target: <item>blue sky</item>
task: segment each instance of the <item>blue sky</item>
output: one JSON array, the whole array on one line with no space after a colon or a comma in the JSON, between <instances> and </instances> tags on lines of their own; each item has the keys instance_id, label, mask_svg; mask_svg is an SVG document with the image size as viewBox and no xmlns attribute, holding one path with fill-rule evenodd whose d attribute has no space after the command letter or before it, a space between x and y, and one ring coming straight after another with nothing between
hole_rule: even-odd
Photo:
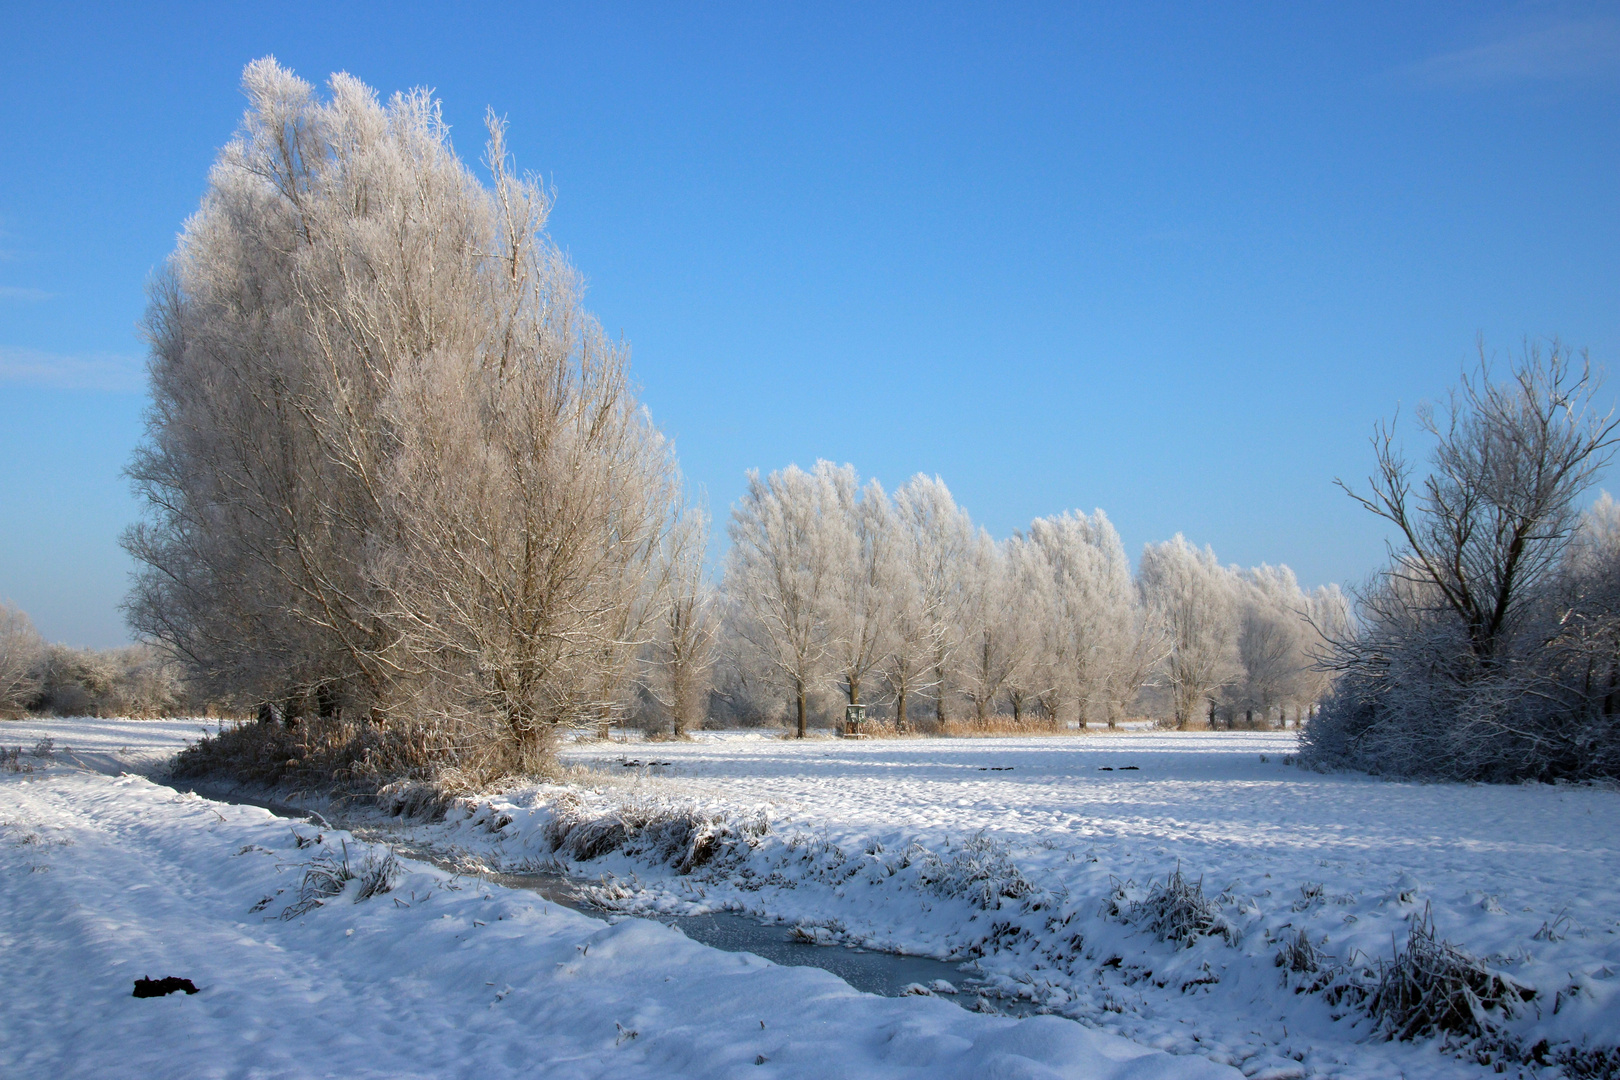
<instances>
[{"instance_id":1,"label":"blue sky","mask_svg":"<svg viewBox=\"0 0 1620 1080\"><path fill-rule=\"evenodd\" d=\"M552 234L590 278L590 306L631 344L646 404L677 440L684 470L722 520L748 470L832 457L894 486L918 470L941 475L973 516L1000 537L1040 514L1104 507L1132 550L1180 531L1231 563L1288 562L1306 584L1360 580L1381 561L1383 531L1331 485L1367 473L1372 422L1446 390L1482 335L1494 352L1557 335L1614 369L1620 348L1620 4L1287 4L1229 12L1203 5L816 5L496 7L276 3L139 8L9 4L0 17L0 595L25 607L48 638L101 647L127 640L117 609L129 567L115 540L138 511L119 473L140 433L143 286L200 196L209 163L240 117L242 65L270 53L314 82L346 69L385 93L423 84L438 91L463 157L477 158L485 105L507 116L516 160L555 186Z\"/></svg>"}]
</instances>

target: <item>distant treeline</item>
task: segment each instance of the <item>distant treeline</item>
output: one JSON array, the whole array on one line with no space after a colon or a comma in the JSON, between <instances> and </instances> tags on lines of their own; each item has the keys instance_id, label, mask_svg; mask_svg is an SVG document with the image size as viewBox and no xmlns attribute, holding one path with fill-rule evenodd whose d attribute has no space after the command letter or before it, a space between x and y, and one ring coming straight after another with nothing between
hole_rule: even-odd
<instances>
[{"instance_id":1,"label":"distant treeline","mask_svg":"<svg viewBox=\"0 0 1620 1080\"><path fill-rule=\"evenodd\" d=\"M822 461L809 471L793 467L751 480L730 518L731 548L719 605L724 614L718 693L734 715L784 717L801 731L816 719L837 717L843 703L865 703L901 731L942 731L953 718L984 724L1004 714L1016 722L1114 725L1125 716L1152 716L1177 726L1280 726L1304 717L1331 685L1316 661L1347 628L1347 605L1336 586L1305 593L1288 567L1229 568L1180 537L1145 547L1134 575L1118 534L1102 510L1043 518L1001 542L975 526L938 477L917 476L889 496L875 480L862 485L853 467Z\"/></svg>"},{"instance_id":2,"label":"distant treeline","mask_svg":"<svg viewBox=\"0 0 1620 1080\"><path fill-rule=\"evenodd\" d=\"M45 643L24 611L0 602L0 718L28 714L159 717L195 711L200 706L188 697L181 665L151 645L141 644L106 650L80 649Z\"/></svg>"}]
</instances>

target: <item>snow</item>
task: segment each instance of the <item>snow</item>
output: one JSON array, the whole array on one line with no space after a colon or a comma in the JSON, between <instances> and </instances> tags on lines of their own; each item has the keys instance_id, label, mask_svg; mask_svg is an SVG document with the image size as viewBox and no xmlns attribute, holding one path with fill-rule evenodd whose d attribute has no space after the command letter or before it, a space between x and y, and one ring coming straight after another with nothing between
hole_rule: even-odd
<instances>
[{"instance_id":1,"label":"snow","mask_svg":"<svg viewBox=\"0 0 1620 1080\"><path fill-rule=\"evenodd\" d=\"M365 832L508 872L554 865L604 882L594 899L626 913L672 916L725 909L801 927L806 940L976 961L980 978L1066 1018L1027 1029L1124 1038L1177 1055L1140 1060L1138 1069L1235 1065L1248 1077L1447 1077L1496 1075L1451 1046L1383 1042L1359 1009L1337 1005L1273 963L1284 943L1304 929L1315 947L1351 968L1389 957L1426 911L1443 937L1538 993L1530 1011L1506 1024L1526 1045L1615 1046L1620 1035L1620 792L1603 787L1410 784L1350 774L1314 774L1291 765L1291 733L1131 733L1025 738L792 741L750 733L704 733L684 743L574 743L564 756L577 770L572 783L516 789L463 802L435 825L353 816ZM928 1075L950 1075L956 1038L982 1045L968 1021L998 1023L926 996L807 1011L785 1001L822 1000L819 981L780 1000L780 1014L815 1015L867 1050L803 1075L881 1075L871 1025L923 1023L916 1038L944 1058ZM652 926L696 952L672 966L628 963L616 977L659 1001L718 1045L731 1037L727 1010L757 996L707 987L658 998L660 970L681 984L740 962ZM1196 937L1187 948L1154 936L1144 904L1177 870L1200 889L1229 935ZM584 863L552 850L552 838L572 823L616 819L649 825L639 841ZM155 761L177 734L155 728L73 736ZM583 931L543 930L549 918L584 919L488 887L506 904L530 905L535 950L583 943ZM50 724L0 725L0 743L26 745ZM718 853L681 873L676 866L702 837ZM581 1025L563 1023L538 1042L572 1047ZM693 1057L663 1074L724 1072ZM838 980L818 973L771 968L783 979ZM462 903L440 887L433 903Z\"/></svg>"},{"instance_id":2,"label":"snow","mask_svg":"<svg viewBox=\"0 0 1620 1080\"><path fill-rule=\"evenodd\" d=\"M723 908L816 928L818 939L944 957L974 955L1006 988L1096 1027L1181 1053L1234 1062L1255 1073L1337 1076L1469 1076L1489 1072L1435 1046L1379 1042L1364 1015L1299 990L1274 964L1283 942L1302 929L1330 956L1363 967L1404 945L1413 918L1429 910L1441 936L1542 993L1540 1005L1511 1028L1527 1040L1614 1046L1620 1038L1620 897L1620 792L1596 787L1411 784L1349 774L1323 775L1294 768L1292 733L1151 733L1080 737L796 742L749 735L703 735L691 743L576 744L567 760L592 770L594 807L685 803L701 814L768 818L768 831L728 865L683 876L654 857L618 853L569 869L617 879L598 898L625 911L674 913ZM438 828L438 843L480 852L489 864L519 865L549 854L544 832L566 795L543 788L484 800L492 811L514 819L493 837L470 816ZM1156 939L1130 908L1178 869L1215 903L1237 941L1205 937L1184 949ZM1019 883L981 907L971 894Z\"/></svg>"},{"instance_id":3,"label":"snow","mask_svg":"<svg viewBox=\"0 0 1620 1080\"><path fill-rule=\"evenodd\" d=\"M359 864L373 847L350 833L289 822L260 809L182 794L133 773L113 775L122 759L150 764L196 725L43 721L0 725L0 743L28 747L45 736L70 749L50 759L23 754L24 772L0 771L0 946L6 959L7 989L0 997L0 1075L142 1077L501 1077L1054 1077L1211 1078L1238 1074L1200 1058L1174 1057L1051 1015L1019 1020L971 1013L934 997L879 998L857 993L831 974L703 947L655 921L629 918L610 925L518 892L409 861L390 893L359 901L355 882L299 918L277 918L297 893L306 866L319 856ZM134 999L133 981L144 976L190 978L200 993Z\"/></svg>"}]
</instances>

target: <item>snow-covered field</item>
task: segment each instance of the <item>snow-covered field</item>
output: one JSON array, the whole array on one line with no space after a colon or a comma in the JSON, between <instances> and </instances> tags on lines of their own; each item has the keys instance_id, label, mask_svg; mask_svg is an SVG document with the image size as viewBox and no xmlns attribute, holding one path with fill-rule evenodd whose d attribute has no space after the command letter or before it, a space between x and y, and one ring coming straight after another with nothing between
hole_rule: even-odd
<instances>
[{"instance_id":1,"label":"snow-covered field","mask_svg":"<svg viewBox=\"0 0 1620 1080\"><path fill-rule=\"evenodd\" d=\"M7 983L0 1001L0 1077L908 1077L1217 1077L1227 1072L1206 1062L1174 1058L1049 1016L1017 1020L971 1014L936 998L872 998L813 968L777 967L752 956L710 950L653 921L632 919L609 925L520 893L408 862L390 892L359 901L358 879L300 917L281 919L314 861L361 866L373 848L337 830L301 847L295 837L318 834L259 810L177 793L138 776L93 771L123 758L144 760L191 725L0 724L0 744L30 747L42 736L73 749L52 759L23 754L20 771L0 770L0 941ZM189 977L200 992L139 1000L130 995L135 978Z\"/></svg>"},{"instance_id":2,"label":"snow-covered field","mask_svg":"<svg viewBox=\"0 0 1620 1080\"><path fill-rule=\"evenodd\" d=\"M1180 1053L1236 1063L1254 1075L1445 1076L1489 1073L1434 1045L1377 1041L1365 1013L1303 989L1307 976L1286 977L1274 963L1284 944L1304 929L1328 968L1366 971L1405 945L1413 919L1431 914L1437 934L1541 994L1507 1029L1552 1046L1620 1044L1620 792L1590 787L1422 785L1304 771L1289 765L1293 734L1223 732L1040 738L796 742L749 735L710 735L686 744L577 744L567 756L600 778L583 805L550 788L487 800L492 812L514 820L489 838L489 814L440 828L454 842L510 866L547 855L546 823L560 810L585 819L630 803L629 821L682 803L732 823L770 822L731 862L681 875L647 843L569 869L616 879L600 896L625 911L741 910L801 925L824 941L979 960L1005 987L1097 1027ZM1150 934L1143 901L1176 870L1201 886L1233 933L1200 937L1187 949Z\"/></svg>"},{"instance_id":3,"label":"snow-covered field","mask_svg":"<svg viewBox=\"0 0 1620 1080\"><path fill-rule=\"evenodd\" d=\"M608 876L596 897L626 912L677 914L726 908L798 925L809 939L977 961L1001 988L1082 1022L1027 1029L934 1000L855 998L829 975L765 967L783 988L732 987L739 961L638 921L657 941L590 984L602 994L547 1010L556 960L603 925L497 889L432 890L440 909L335 904L290 923L260 923L244 912L252 894L296 877L288 828L245 808L218 808L228 822L143 782L61 773L50 780L0 776L0 819L24 821L15 792L25 792L38 819L127 815L119 839L59 848L25 844L6 826L7 906L45 875L22 876L32 850L74 863L89 882L130 861L134 834L154 837L140 864L164 865L173 903L236 944L226 970L256 971L248 957L275 954L284 965L333 965L334 1009L366 1011L364 1024L332 1020L296 992L279 1008L313 1012L311 1047L336 1039L335 1062L365 1059L342 1048L402 1032L369 1069L456 1070L439 1044L501 987L534 987L525 1026L536 1054L635 1075L718 1075L761 1054L798 1075L880 1075L901 1065L871 1049L916 1017L939 1058L916 1075L986 1074L976 1030L1116 1034L1179 1056L1137 1061L1147 1071L1235 1064L1248 1076L1492 1076L1494 1071L1434 1044L1383 1042L1351 995L1332 1004L1311 974L1279 970L1274 958L1302 929L1342 983L1405 944L1413 919L1429 912L1439 935L1538 993L1516 1018L1492 1017L1504 1030L1552 1049L1620 1044L1620 792L1588 787L1419 785L1301 771L1288 763L1293 736L1257 733L1135 733L1078 737L801 743L749 735L705 735L692 743L575 744L566 757L582 769L576 784L509 791L454 808L442 824L391 826L400 838L508 870L543 865L571 851L605 855L564 861L573 873ZM1153 890L1178 870L1208 899L1218 924L1185 947L1151 932ZM799 1018L805 1047L826 1023L851 1056L835 1060L824 1045L796 1061L751 1042L731 1058L737 1009L759 1010L777 1039L789 1037L767 1013ZM421 943L431 920L481 902L527 913L499 938L481 928L441 952ZM72 731L68 721L56 737L95 753L155 757L169 732ZM29 960L30 978L78 980L77 993L127 994L128 977ZM264 835L280 830L281 849L232 861L227 850L268 839L208 839L252 817ZM660 1058L624 1002L640 998L669 1024ZM464 1053L497 1072L517 1035L503 1028ZM87 927L45 933L47 953L116 937ZM1034 1056L1065 1075L1064 1055L1094 1053L1093 1043L1064 1041ZM114 883L124 919L166 919L156 908ZM344 966L363 927L387 923L369 947L393 950ZM0 1024L0 1074L17 1056L19 1022ZM27 745L50 725L4 725L0 745ZM219 1030L247 1060L241 1010ZM643 1032L628 1055L610 1019ZM160 829L156 804L192 817ZM36 1029L27 1045L62 1045ZM20 935L7 910L8 953Z\"/></svg>"}]
</instances>

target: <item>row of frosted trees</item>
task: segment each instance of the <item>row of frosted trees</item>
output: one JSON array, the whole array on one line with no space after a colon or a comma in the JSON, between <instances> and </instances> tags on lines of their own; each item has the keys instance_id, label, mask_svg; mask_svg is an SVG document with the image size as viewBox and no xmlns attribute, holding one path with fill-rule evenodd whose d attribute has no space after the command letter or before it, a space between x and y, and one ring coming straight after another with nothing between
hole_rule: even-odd
<instances>
[{"instance_id":1,"label":"row of frosted trees","mask_svg":"<svg viewBox=\"0 0 1620 1080\"><path fill-rule=\"evenodd\" d=\"M1277 725L1304 714L1328 688L1314 658L1323 640L1346 626L1346 605L1333 586L1306 595L1286 567L1232 568L1180 537L1145 548L1134 576L1119 536L1102 511L1037 519L1027 529L999 542L975 525L939 479L919 475L889 495L875 480L862 484L853 468L822 461L809 471L794 467L749 479L748 491L733 509L723 591L722 690L743 713L770 713L789 702L791 720L802 734L818 699L882 703L898 729L942 728L955 711L982 724L999 715L1114 725L1125 716L1149 710L1182 728L1196 721Z\"/></svg>"}]
</instances>

